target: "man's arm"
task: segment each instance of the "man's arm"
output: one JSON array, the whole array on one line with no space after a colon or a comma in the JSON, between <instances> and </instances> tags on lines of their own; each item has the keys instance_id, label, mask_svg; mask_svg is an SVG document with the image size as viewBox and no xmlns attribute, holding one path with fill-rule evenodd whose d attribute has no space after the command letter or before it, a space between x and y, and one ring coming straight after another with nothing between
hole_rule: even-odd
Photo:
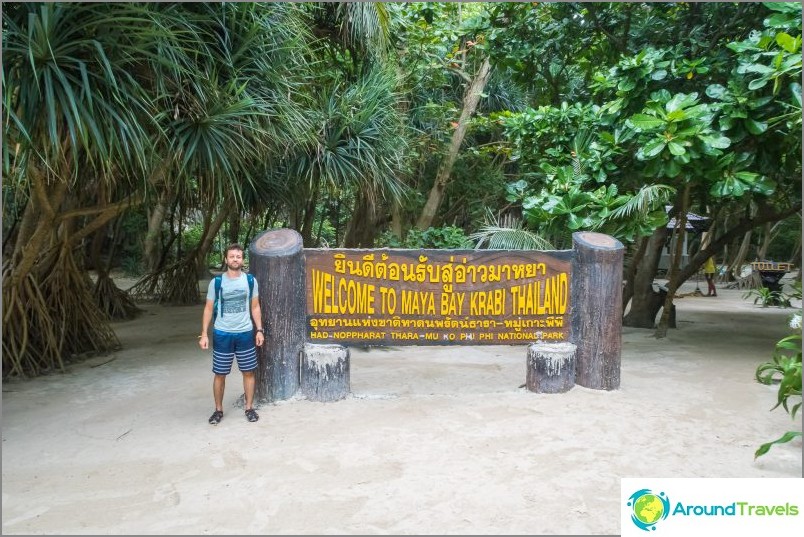
<instances>
[{"instance_id":1,"label":"man's arm","mask_svg":"<svg viewBox=\"0 0 804 537\"><path fill-rule=\"evenodd\" d=\"M199 337L199 344L202 349L207 349L209 343L207 330L212 318L213 312L213 300L206 300L204 311L202 317L202 323L201 334Z\"/></svg>"},{"instance_id":2,"label":"man's arm","mask_svg":"<svg viewBox=\"0 0 804 537\"><path fill-rule=\"evenodd\" d=\"M261 346L264 341L264 329L262 321L261 313L261 309L258 297L254 297L251 302L251 315L257 330L256 335L256 345Z\"/></svg>"}]
</instances>

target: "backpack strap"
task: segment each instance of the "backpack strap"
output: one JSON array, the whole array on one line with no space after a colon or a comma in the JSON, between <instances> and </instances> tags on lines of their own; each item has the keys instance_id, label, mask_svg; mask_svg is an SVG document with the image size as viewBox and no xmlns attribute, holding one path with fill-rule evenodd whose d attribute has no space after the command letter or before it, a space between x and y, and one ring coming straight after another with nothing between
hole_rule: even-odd
<instances>
[{"instance_id":1,"label":"backpack strap","mask_svg":"<svg viewBox=\"0 0 804 537\"><path fill-rule=\"evenodd\" d=\"M252 274L248 273L246 274L249 288L249 302L248 306L250 309L251 305L251 301L253 296L254 281L254 277Z\"/></svg>"},{"instance_id":2,"label":"backpack strap","mask_svg":"<svg viewBox=\"0 0 804 537\"><path fill-rule=\"evenodd\" d=\"M215 283L215 314L217 315L219 306L220 308L220 313L223 317L222 296L222 291L221 293L222 286L222 274L214 277ZM220 303L220 306L217 305Z\"/></svg>"}]
</instances>

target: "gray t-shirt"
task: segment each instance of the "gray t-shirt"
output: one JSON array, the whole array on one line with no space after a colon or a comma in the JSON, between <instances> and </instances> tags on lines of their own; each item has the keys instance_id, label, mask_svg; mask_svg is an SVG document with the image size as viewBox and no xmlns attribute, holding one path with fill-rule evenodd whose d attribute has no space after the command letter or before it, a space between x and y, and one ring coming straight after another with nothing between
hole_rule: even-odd
<instances>
[{"instance_id":1,"label":"gray t-shirt","mask_svg":"<svg viewBox=\"0 0 804 537\"><path fill-rule=\"evenodd\" d=\"M239 278L231 279L223 272L221 286L221 299L218 304L219 310L213 328L222 331L235 333L251 331L253 328L251 316L251 309L249 299L249 288L246 274L242 272ZM215 301L215 282L214 277L209 284L207 294L207 300ZM259 297L258 284L256 278L254 278L252 299Z\"/></svg>"}]
</instances>

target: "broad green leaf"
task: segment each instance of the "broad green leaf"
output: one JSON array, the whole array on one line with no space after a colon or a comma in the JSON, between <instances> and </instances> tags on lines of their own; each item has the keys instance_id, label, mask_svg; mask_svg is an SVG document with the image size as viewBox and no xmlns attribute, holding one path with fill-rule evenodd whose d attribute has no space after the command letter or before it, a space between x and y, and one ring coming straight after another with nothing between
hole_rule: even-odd
<instances>
[{"instance_id":1,"label":"broad green leaf","mask_svg":"<svg viewBox=\"0 0 804 537\"><path fill-rule=\"evenodd\" d=\"M748 86L750 90L755 90L763 88L768 83L769 79L765 78L760 78L751 81Z\"/></svg>"},{"instance_id":2,"label":"broad green leaf","mask_svg":"<svg viewBox=\"0 0 804 537\"><path fill-rule=\"evenodd\" d=\"M726 197L734 195L734 183L740 184L732 179L727 179L725 180L718 181L712 185L709 192L712 196L720 198Z\"/></svg>"},{"instance_id":3,"label":"broad green leaf","mask_svg":"<svg viewBox=\"0 0 804 537\"><path fill-rule=\"evenodd\" d=\"M636 87L636 83L633 80L625 79L618 84L617 89L622 92L628 92L632 90Z\"/></svg>"},{"instance_id":4,"label":"broad green leaf","mask_svg":"<svg viewBox=\"0 0 804 537\"><path fill-rule=\"evenodd\" d=\"M752 184L759 176L757 173L745 171L740 171L735 173L734 172L734 176L741 181L748 184Z\"/></svg>"},{"instance_id":5,"label":"broad green leaf","mask_svg":"<svg viewBox=\"0 0 804 537\"><path fill-rule=\"evenodd\" d=\"M568 222L568 228L573 231L578 229L582 227L584 222L582 218L575 214L571 213L570 212Z\"/></svg>"},{"instance_id":6,"label":"broad green leaf","mask_svg":"<svg viewBox=\"0 0 804 537\"><path fill-rule=\"evenodd\" d=\"M731 144L730 138L720 135L722 136L713 135L715 136L702 136L701 139L703 142L715 148L722 149L728 148Z\"/></svg>"},{"instance_id":7,"label":"broad green leaf","mask_svg":"<svg viewBox=\"0 0 804 537\"><path fill-rule=\"evenodd\" d=\"M759 177L753 184L751 190L762 195L767 196L771 195L775 192L776 188L776 183L773 181L765 177Z\"/></svg>"},{"instance_id":8,"label":"broad green leaf","mask_svg":"<svg viewBox=\"0 0 804 537\"><path fill-rule=\"evenodd\" d=\"M643 148L643 153L645 157L649 159L654 157L661 153L666 146L666 141L662 138L653 138L647 142Z\"/></svg>"},{"instance_id":9,"label":"broad green leaf","mask_svg":"<svg viewBox=\"0 0 804 537\"><path fill-rule=\"evenodd\" d=\"M668 148L672 154L677 156L682 155L686 153L686 151L682 144L671 140L668 144Z\"/></svg>"},{"instance_id":10,"label":"broad green leaf","mask_svg":"<svg viewBox=\"0 0 804 537\"><path fill-rule=\"evenodd\" d=\"M677 109L669 113L667 117L668 121L683 121L687 116L686 112L682 109Z\"/></svg>"},{"instance_id":11,"label":"broad green leaf","mask_svg":"<svg viewBox=\"0 0 804 537\"><path fill-rule=\"evenodd\" d=\"M746 128L750 133L754 135L758 135L763 133L767 130L768 126L766 122L762 122L754 120L749 118L744 121Z\"/></svg>"},{"instance_id":12,"label":"broad green leaf","mask_svg":"<svg viewBox=\"0 0 804 537\"><path fill-rule=\"evenodd\" d=\"M798 45L797 40L786 33L781 32L776 35L776 40L777 44L790 53L795 53Z\"/></svg>"},{"instance_id":13,"label":"broad green leaf","mask_svg":"<svg viewBox=\"0 0 804 537\"><path fill-rule=\"evenodd\" d=\"M646 130L661 127L665 124L665 121L661 119L643 114L636 114L629 119L629 120L635 129Z\"/></svg>"},{"instance_id":14,"label":"broad green leaf","mask_svg":"<svg viewBox=\"0 0 804 537\"><path fill-rule=\"evenodd\" d=\"M671 93L665 89L661 89L651 93L650 96L651 100L658 102L665 102L669 101L672 97Z\"/></svg>"},{"instance_id":15,"label":"broad green leaf","mask_svg":"<svg viewBox=\"0 0 804 537\"><path fill-rule=\"evenodd\" d=\"M677 159L672 159L668 161L667 160L667 164L665 168L665 172L668 177L673 178L677 177L682 169L682 168Z\"/></svg>"},{"instance_id":16,"label":"broad green leaf","mask_svg":"<svg viewBox=\"0 0 804 537\"><path fill-rule=\"evenodd\" d=\"M749 101L749 106L754 109L761 107L767 104L773 100L773 96L766 96L764 97L757 98Z\"/></svg>"},{"instance_id":17,"label":"broad green leaf","mask_svg":"<svg viewBox=\"0 0 804 537\"><path fill-rule=\"evenodd\" d=\"M774 73L776 71L771 67L757 63L752 63L754 64L742 65L742 72L750 72L757 73L763 75L769 75Z\"/></svg>"},{"instance_id":18,"label":"broad green leaf","mask_svg":"<svg viewBox=\"0 0 804 537\"><path fill-rule=\"evenodd\" d=\"M764 2L763 5L766 8L779 13L784 13L792 15L801 15L801 8L799 3L795 2Z\"/></svg>"},{"instance_id":19,"label":"broad green leaf","mask_svg":"<svg viewBox=\"0 0 804 537\"><path fill-rule=\"evenodd\" d=\"M687 117L692 118L699 118L707 123L711 122L711 117L707 116L707 114L711 114L712 111L710 106L706 104L699 104L687 108L683 111Z\"/></svg>"},{"instance_id":20,"label":"broad green leaf","mask_svg":"<svg viewBox=\"0 0 804 537\"><path fill-rule=\"evenodd\" d=\"M755 44L748 41L741 41L739 42L732 42L727 44L726 47L738 53L748 51L755 51L760 50Z\"/></svg>"},{"instance_id":21,"label":"broad green leaf","mask_svg":"<svg viewBox=\"0 0 804 537\"><path fill-rule=\"evenodd\" d=\"M774 28L785 27L790 25L793 23L794 19L788 15L778 13L769 17L763 21L764 25Z\"/></svg>"},{"instance_id":22,"label":"broad green leaf","mask_svg":"<svg viewBox=\"0 0 804 537\"><path fill-rule=\"evenodd\" d=\"M802 89L800 84L796 83L791 83L789 86L794 100L799 108L803 107L802 106Z\"/></svg>"},{"instance_id":23,"label":"broad green leaf","mask_svg":"<svg viewBox=\"0 0 804 537\"><path fill-rule=\"evenodd\" d=\"M694 104L697 100L697 93L693 93L687 94L680 93L673 96L673 97L665 106L666 112L671 112L679 109L688 107Z\"/></svg>"},{"instance_id":24,"label":"broad green leaf","mask_svg":"<svg viewBox=\"0 0 804 537\"><path fill-rule=\"evenodd\" d=\"M528 210L536 208L541 206L541 198L534 196L530 196L525 198L522 202L522 206L524 210Z\"/></svg>"},{"instance_id":25,"label":"broad green leaf","mask_svg":"<svg viewBox=\"0 0 804 537\"><path fill-rule=\"evenodd\" d=\"M720 99L724 96L727 91L725 87L719 84L711 84L706 89L706 95L714 99Z\"/></svg>"},{"instance_id":26,"label":"broad green leaf","mask_svg":"<svg viewBox=\"0 0 804 537\"><path fill-rule=\"evenodd\" d=\"M651 79L654 80L663 80L667 75L667 71L664 69L660 69L655 71L651 74Z\"/></svg>"}]
</instances>

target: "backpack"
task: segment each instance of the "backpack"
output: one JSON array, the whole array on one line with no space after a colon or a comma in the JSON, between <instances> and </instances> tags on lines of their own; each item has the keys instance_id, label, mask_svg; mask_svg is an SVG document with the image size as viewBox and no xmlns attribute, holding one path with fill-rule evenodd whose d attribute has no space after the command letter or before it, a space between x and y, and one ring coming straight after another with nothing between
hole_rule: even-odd
<instances>
[{"instance_id":1,"label":"backpack","mask_svg":"<svg viewBox=\"0 0 804 537\"><path fill-rule=\"evenodd\" d=\"M222 289L222 274L214 277L215 287L215 300L213 306L213 326L218 314L219 301L221 304L221 316L223 316L223 312L222 308L223 304ZM251 273L246 273L249 290L249 308L251 303L253 293L254 281L254 277Z\"/></svg>"}]
</instances>

